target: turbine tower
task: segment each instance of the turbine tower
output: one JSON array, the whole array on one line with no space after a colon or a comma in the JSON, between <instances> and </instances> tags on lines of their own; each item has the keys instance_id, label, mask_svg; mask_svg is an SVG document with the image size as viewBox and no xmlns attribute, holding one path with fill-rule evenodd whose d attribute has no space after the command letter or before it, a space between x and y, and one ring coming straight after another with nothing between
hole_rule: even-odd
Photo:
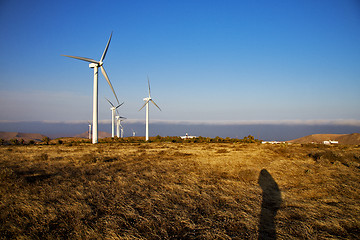
<instances>
[{"instance_id":1,"label":"turbine tower","mask_svg":"<svg viewBox=\"0 0 360 240\"><path fill-rule=\"evenodd\" d=\"M119 122L119 120L120 116L116 116L116 130L117 134L116 134L118 138L120 137Z\"/></svg>"},{"instance_id":2,"label":"turbine tower","mask_svg":"<svg viewBox=\"0 0 360 240\"><path fill-rule=\"evenodd\" d=\"M148 97L143 99L145 102L145 103L139 110L139 111L146 106L146 141L150 140L149 139L149 102L152 102L161 112L161 110L157 104L152 100L151 95L150 86L149 77L147 77L148 81L148 87L149 95Z\"/></svg>"},{"instance_id":3,"label":"turbine tower","mask_svg":"<svg viewBox=\"0 0 360 240\"><path fill-rule=\"evenodd\" d=\"M91 63L89 65L90 68L94 68L94 72L93 93L93 127L92 142L93 144L98 143L98 68L100 68L102 73L104 76L109 85L113 92L118 103L119 103L118 99L111 83L105 70L103 66L103 62L105 58L111 39L112 35L112 32L108 41L105 49L99 61L96 61L92 59L88 58L74 56L66 55L61 55L71 58L73 58Z\"/></svg>"},{"instance_id":4,"label":"turbine tower","mask_svg":"<svg viewBox=\"0 0 360 240\"><path fill-rule=\"evenodd\" d=\"M111 106L110 110L112 111L112 137L116 136L115 135L115 112L117 109L118 108L122 105L124 104L124 102L115 107L111 102L111 101L106 98L105 98L109 103Z\"/></svg>"}]
</instances>

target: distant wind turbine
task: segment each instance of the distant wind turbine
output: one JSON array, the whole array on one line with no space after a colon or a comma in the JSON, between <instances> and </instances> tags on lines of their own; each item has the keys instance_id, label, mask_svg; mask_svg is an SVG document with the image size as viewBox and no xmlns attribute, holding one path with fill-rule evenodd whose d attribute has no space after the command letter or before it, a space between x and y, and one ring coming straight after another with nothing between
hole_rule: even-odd
<instances>
[{"instance_id":1,"label":"distant wind turbine","mask_svg":"<svg viewBox=\"0 0 360 240\"><path fill-rule=\"evenodd\" d=\"M148 97L143 99L145 102L145 103L139 110L139 111L146 106L146 141L150 140L149 139L149 102L152 102L161 112L161 110L157 104L153 101L151 97L150 84L149 77L147 77L148 81L148 87L149 95Z\"/></svg>"},{"instance_id":2,"label":"distant wind turbine","mask_svg":"<svg viewBox=\"0 0 360 240\"><path fill-rule=\"evenodd\" d=\"M124 102L115 107L112 103L111 101L106 98L105 98L109 103L111 106L110 111L111 109L112 115L112 137L116 136L115 135L115 112L117 109L118 108L122 105L124 104Z\"/></svg>"},{"instance_id":3,"label":"distant wind turbine","mask_svg":"<svg viewBox=\"0 0 360 240\"><path fill-rule=\"evenodd\" d=\"M135 137L136 136L136 132L132 129L132 136Z\"/></svg>"},{"instance_id":4,"label":"distant wind turbine","mask_svg":"<svg viewBox=\"0 0 360 240\"><path fill-rule=\"evenodd\" d=\"M121 138L123 137L123 128L121 124L121 120L122 121L121 119L127 119L125 117L117 116L116 117L116 125L117 137L120 137L120 127L121 129L121 133L122 131Z\"/></svg>"},{"instance_id":5,"label":"distant wind turbine","mask_svg":"<svg viewBox=\"0 0 360 240\"><path fill-rule=\"evenodd\" d=\"M124 121L119 118L118 123L120 127L120 131L121 131L120 137L123 138L124 133L124 129L122 125L121 126L121 122Z\"/></svg>"},{"instance_id":6,"label":"distant wind turbine","mask_svg":"<svg viewBox=\"0 0 360 240\"><path fill-rule=\"evenodd\" d=\"M88 120L89 128L88 132L89 134L89 139L91 139L91 128L92 126L90 122Z\"/></svg>"},{"instance_id":7,"label":"distant wind turbine","mask_svg":"<svg viewBox=\"0 0 360 240\"><path fill-rule=\"evenodd\" d=\"M88 62L90 63L89 66L90 68L94 68L94 74L93 93L93 127L92 142L93 144L98 143L98 68L100 67L101 71L113 92L118 103L119 103L118 99L111 83L105 70L103 66L103 62L105 58L111 39L112 35L112 32L108 41L105 49L99 61L96 61L92 59L88 58L74 56L66 55L61 55L64 56Z\"/></svg>"}]
</instances>

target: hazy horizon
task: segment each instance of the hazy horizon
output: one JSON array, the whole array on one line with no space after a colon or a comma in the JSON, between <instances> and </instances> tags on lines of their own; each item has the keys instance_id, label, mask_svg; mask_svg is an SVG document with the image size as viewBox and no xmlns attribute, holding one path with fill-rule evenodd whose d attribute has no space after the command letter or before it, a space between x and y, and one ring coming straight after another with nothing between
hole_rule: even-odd
<instances>
[{"instance_id":1,"label":"hazy horizon","mask_svg":"<svg viewBox=\"0 0 360 240\"><path fill-rule=\"evenodd\" d=\"M298 138L313 134L343 134L360 133L360 126L359 122L351 124L345 124L340 122L334 123L327 122L319 123L291 123L291 122L279 124L269 123L251 123L233 124L235 123L221 124L217 123L171 122L156 121L150 124L150 136L182 136L186 134L205 137L218 137L242 138L246 136L251 135L258 139L265 140L273 140L284 141ZM88 123L85 121L75 123L73 122L40 122L36 121L30 122L20 122L0 121L0 131L34 133L39 133L53 138L64 137L71 137L88 131ZM145 123L140 121L135 121L123 122L124 130L124 137L132 136L132 130L136 131L136 136L145 136ZM111 126L110 121L100 121L99 127L99 131L111 133Z\"/></svg>"}]
</instances>

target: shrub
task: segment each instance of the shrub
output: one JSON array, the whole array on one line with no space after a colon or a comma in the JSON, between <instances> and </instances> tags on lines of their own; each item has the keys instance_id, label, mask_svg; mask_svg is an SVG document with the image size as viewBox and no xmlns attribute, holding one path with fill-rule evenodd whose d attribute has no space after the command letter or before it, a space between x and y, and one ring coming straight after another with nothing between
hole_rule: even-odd
<instances>
[{"instance_id":1,"label":"shrub","mask_svg":"<svg viewBox=\"0 0 360 240\"><path fill-rule=\"evenodd\" d=\"M245 143L254 143L258 141L259 140L255 140L254 136L250 135L248 135L248 136L243 138L242 141Z\"/></svg>"},{"instance_id":2,"label":"shrub","mask_svg":"<svg viewBox=\"0 0 360 240\"><path fill-rule=\"evenodd\" d=\"M11 138L10 143L14 145L19 145L19 140L17 139L12 139Z\"/></svg>"},{"instance_id":3,"label":"shrub","mask_svg":"<svg viewBox=\"0 0 360 240\"><path fill-rule=\"evenodd\" d=\"M47 146L49 144L50 140L50 138L46 136L42 138L42 140Z\"/></svg>"}]
</instances>

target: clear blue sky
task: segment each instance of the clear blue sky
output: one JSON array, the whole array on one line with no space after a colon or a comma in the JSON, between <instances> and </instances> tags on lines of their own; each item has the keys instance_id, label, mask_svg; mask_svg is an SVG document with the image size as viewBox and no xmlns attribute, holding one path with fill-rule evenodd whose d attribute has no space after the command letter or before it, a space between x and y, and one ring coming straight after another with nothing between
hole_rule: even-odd
<instances>
[{"instance_id":1,"label":"clear blue sky","mask_svg":"<svg viewBox=\"0 0 360 240\"><path fill-rule=\"evenodd\" d=\"M0 120L21 121L73 121L90 120L92 116L92 90L93 72L85 62L60 56L64 54L92 58L99 60L112 30L113 36L104 66L120 100L125 102L120 113L129 119L144 119L145 111L138 112L147 94L147 74L151 82L152 97L161 108L162 112L151 106L151 119L167 120L212 121L259 121L360 119L360 0L321 0L267 1L211 0L97 1L37 1L13 0L0 2L1 35L0 40ZM110 119L110 109L104 97L115 100L103 76L99 73L99 120Z\"/></svg>"}]
</instances>

